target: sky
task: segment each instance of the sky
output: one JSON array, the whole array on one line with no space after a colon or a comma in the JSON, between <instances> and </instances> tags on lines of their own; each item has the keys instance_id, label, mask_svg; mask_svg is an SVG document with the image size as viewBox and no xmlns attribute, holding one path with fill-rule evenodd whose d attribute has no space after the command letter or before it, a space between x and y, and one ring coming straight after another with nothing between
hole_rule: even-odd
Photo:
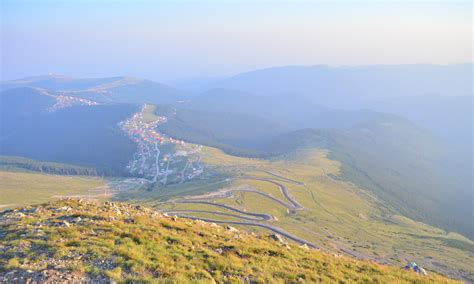
<instances>
[{"instance_id":1,"label":"sky","mask_svg":"<svg viewBox=\"0 0 474 284\"><path fill-rule=\"evenodd\" d=\"M333 66L350 65L429 63L440 64L472 62L472 2L442 1L375 0L369 1L320 0L306 1L251 0L155 1L103 1L1 0L1 80L7 80L51 73L77 77L137 76L160 81L171 81L191 78L222 77L255 69L287 65L307 65L324 64Z\"/></svg>"}]
</instances>

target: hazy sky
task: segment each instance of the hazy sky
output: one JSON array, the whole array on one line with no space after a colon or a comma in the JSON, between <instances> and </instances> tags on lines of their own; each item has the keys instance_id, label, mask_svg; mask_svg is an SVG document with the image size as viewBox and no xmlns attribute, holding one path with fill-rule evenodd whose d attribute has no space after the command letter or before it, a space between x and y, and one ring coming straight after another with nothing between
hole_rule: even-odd
<instances>
[{"instance_id":1,"label":"hazy sky","mask_svg":"<svg viewBox=\"0 0 474 284\"><path fill-rule=\"evenodd\" d=\"M74 76L103 76L126 75L144 77L161 81L196 77L223 76L258 68L283 65L318 64L341 65L417 63L433 63L440 64L472 61L472 2L387 0L371 1L299 1L233 0L199 1L113 1L109 0L95 1L1 0L1 68L3 80L41 74L56 73Z\"/></svg>"}]
</instances>

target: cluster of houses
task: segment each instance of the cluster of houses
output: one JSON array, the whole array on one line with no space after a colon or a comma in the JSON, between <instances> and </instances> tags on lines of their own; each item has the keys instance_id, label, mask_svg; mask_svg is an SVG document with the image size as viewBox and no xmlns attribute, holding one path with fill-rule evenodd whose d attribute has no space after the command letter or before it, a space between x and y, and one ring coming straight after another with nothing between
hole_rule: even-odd
<instances>
[{"instance_id":1,"label":"cluster of houses","mask_svg":"<svg viewBox=\"0 0 474 284\"><path fill-rule=\"evenodd\" d=\"M53 112L64 108L81 105L89 106L98 105L98 103L94 101L89 100L77 97L58 95L60 96L55 96L56 100L56 103L52 106L47 109L48 112Z\"/></svg>"},{"instance_id":2,"label":"cluster of houses","mask_svg":"<svg viewBox=\"0 0 474 284\"><path fill-rule=\"evenodd\" d=\"M161 144L165 142L165 138L157 132L155 130L158 125L166 122L166 117L158 117L158 119L153 121L147 122L143 119L143 114L140 112L138 112L121 124L122 129L126 132L131 139L137 143L145 142L151 144L157 142L161 143Z\"/></svg>"},{"instance_id":3,"label":"cluster of houses","mask_svg":"<svg viewBox=\"0 0 474 284\"><path fill-rule=\"evenodd\" d=\"M160 116L155 120L149 121L144 120L142 112L135 114L130 118L125 121L118 124L125 132L137 145L137 151L128 165L127 169L131 174L148 179L151 183L158 182L165 184L185 181L200 175L203 171L199 156L201 146L197 145L187 145L184 141L165 136L157 131L157 126L168 121L166 117ZM167 143L173 144L175 147L161 147Z\"/></svg>"}]
</instances>

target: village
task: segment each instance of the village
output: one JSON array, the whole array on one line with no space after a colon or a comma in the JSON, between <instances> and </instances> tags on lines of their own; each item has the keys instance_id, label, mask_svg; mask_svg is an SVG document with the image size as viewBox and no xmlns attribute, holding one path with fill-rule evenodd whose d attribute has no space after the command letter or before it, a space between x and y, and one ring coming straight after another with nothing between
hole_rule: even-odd
<instances>
[{"instance_id":1,"label":"village","mask_svg":"<svg viewBox=\"0 0 474 284\"><path fill-rule=\"evenodd\" d=\"M162 185L185 182L198 176L203 172L203 168L200 157L201 146L199 145L185 143L184 141L175 139L157 131L159 125L167 122L167 118L163 116L158 116L152 115L153 119L144 116L145 110L145 106L142 111L136 113L130 118L118 124L125 132L137 145L137 150L134 154L132 159L127 166L127 171L133 176L142 178L144 182L153 184L158 182Z\"/></svg>"},{"instance_id":2,"label":"village","mask_svg":"<svg viewBox=\"0 0 474 284\"><path fill-rule=\"evenodd\" d=\"M91 106L100 105L97 102L78 97L52 94L46 90L45 89L37 88L36 90L47 96L53 97L56 99L56 103L46 109L46 112L54 112L58 110L74 106Z\"/></svg>"}]
</instances>

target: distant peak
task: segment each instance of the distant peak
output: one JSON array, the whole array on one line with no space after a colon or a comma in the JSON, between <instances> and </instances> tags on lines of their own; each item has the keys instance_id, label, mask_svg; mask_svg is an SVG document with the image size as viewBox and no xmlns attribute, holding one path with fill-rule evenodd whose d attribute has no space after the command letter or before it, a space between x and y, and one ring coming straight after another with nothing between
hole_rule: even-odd
<instances>
[{"instance_id":1,"label":"distant peak","mask_svg":"<svg viewBox=\"0 0 474 284\"><path fill-rule=\"evenodd\" d=\"M47 75L43 75L33 76L23 78L15 80L13 80L13 82L22 83L28 83L41 81L50 80L74 80L74 78L72 77L67 76L53 73L48 73Z\"/></svg>"}]
</instances>

